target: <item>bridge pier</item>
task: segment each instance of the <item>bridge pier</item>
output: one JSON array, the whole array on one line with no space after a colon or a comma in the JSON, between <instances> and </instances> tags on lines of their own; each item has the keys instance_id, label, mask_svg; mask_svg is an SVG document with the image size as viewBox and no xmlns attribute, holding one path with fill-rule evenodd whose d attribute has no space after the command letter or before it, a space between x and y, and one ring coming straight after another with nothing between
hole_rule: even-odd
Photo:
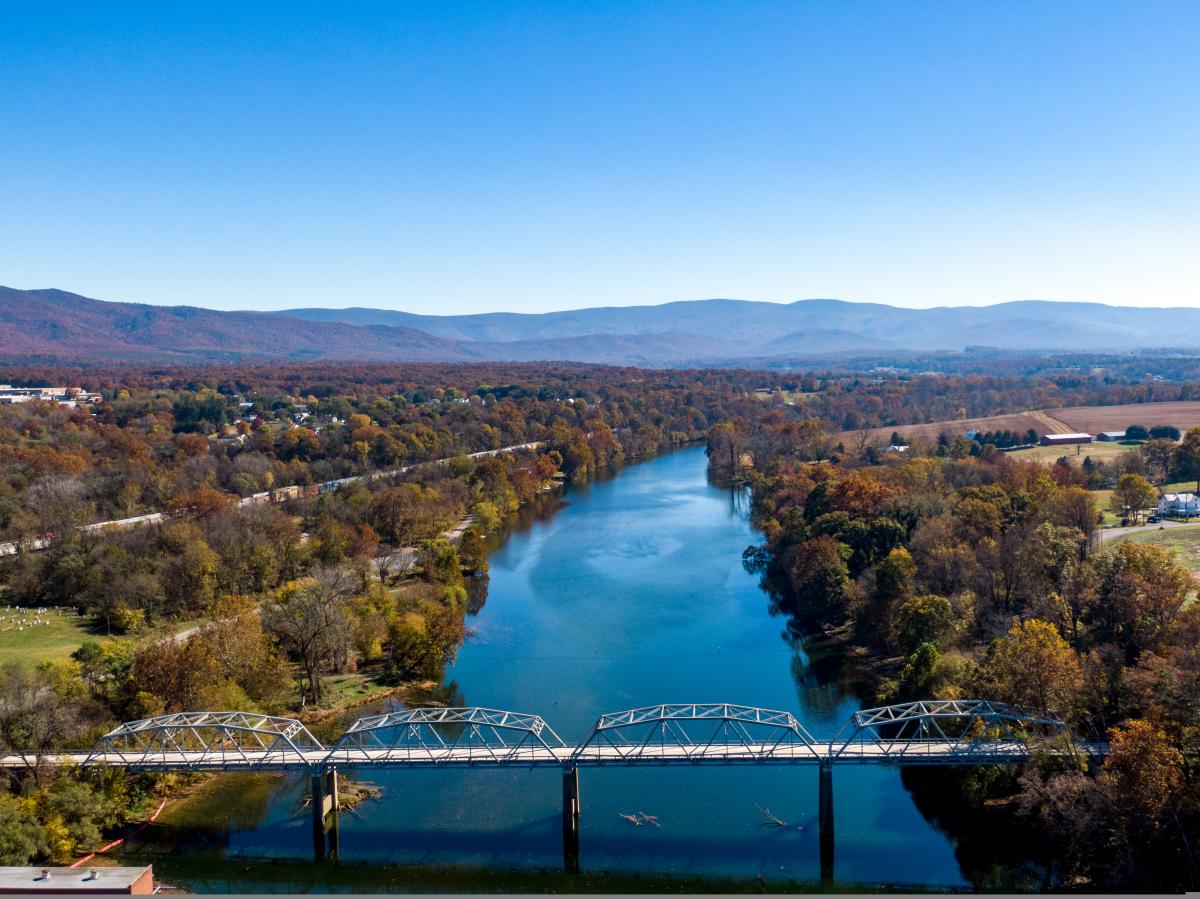
<instances>
[{"instance_id":1,"label":"bridge pier","mask_svg":"<svg viewBox=\"0 0 1200 899\"><path fill-rule=\"evenodd\" d=\"M577 767L572 766L563 770L563 798L562 821L564 868L569 873L578 873L580 868L579 862L580 850L580 816L581 812L579 778L579 772Z\"/></svg>"},{"instance_id":2,"label":"bridge pier","mask_svg":"<svg viewBox=\"0 0 1200 899\"><path fill-rule=\"evenodd\" d=\"M832 882L834 874L834 855L835 845L833 791L833 767L831 762L823 761L819 768L819 832L820 874L822 882Z\"/></svg>"},{"instance_id":3,"label":"bridge pier","mask_svg":"<svg viewBox=\"0 0 1200 899\"><path fill-rule=\"evenodd\" d=\"M340 838L338 822L338 810L339 800L336 769L329 768L311 777L311 806L314 859L318 862L328 857L338 858Z\"/></svg>"}]
</instances>

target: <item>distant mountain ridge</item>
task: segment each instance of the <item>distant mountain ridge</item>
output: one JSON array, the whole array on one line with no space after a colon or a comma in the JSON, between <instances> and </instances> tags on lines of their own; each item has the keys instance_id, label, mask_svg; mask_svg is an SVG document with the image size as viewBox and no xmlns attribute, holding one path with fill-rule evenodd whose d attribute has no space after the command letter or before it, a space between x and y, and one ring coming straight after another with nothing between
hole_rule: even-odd
<instances>
[{"instance_id":1,"label":"distant mountain ridge","mask_svg":"<svg viewBox=\"0 0 1200 899\"><path fill-rule=\"evenodd\" d=\"M824 299L802 300L787 304L721 299L673 302L655 306L603 307L535 314L507 313L437 316L363 307L295 309L278 312L226 312L186 306L171 307L96 300L59 290L22 290L0 287L0 361L139 362L174 363L253 360L472 361L567 361L656 367L726 365L792 358L810 360L862 352L959 352L968 347L1027 352L1127 351L1200 346L1200 310L1192 308L1141 308L1042 301L1019 301L988 306L916 309Z\"/></svg>"}]
</instances>

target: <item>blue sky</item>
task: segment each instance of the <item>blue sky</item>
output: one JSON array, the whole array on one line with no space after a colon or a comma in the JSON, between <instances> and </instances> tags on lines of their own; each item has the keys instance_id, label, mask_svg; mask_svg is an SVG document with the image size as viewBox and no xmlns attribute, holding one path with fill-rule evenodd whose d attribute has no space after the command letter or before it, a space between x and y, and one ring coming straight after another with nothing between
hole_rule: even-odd
<instances>
[{"instance_id":1,"label":"blue sky","mask_svg":"<svg viewBox=\"0 0 1200 899\"><path fill-rule=\"evenodd\" d=\"M717 297L774 300L827 297L915 306L981 304L1017 299L1081 299L1137 305L1200 305L1200 2L793 2L463 3L431 3L147 4L4 4L0 13L0 283L23 288L56 286L99 298L230 308L367 305L423 312L529 311Z\"/></svg>"}]
</instances>

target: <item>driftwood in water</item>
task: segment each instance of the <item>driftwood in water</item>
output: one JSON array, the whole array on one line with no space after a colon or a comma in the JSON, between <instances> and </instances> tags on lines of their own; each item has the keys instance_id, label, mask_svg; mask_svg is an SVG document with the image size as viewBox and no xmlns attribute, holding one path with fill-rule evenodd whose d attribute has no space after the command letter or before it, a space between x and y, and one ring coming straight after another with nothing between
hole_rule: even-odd
<instances>
[{"instance_id":1,"label":"driftwood in water","mask_svg":"<svg viewBox=\"0 0 1200 899\"><path fill-rule=\"evenodd\" d=\"M639 811L633 814L618 813L619 817L639 827L649 824L655 827L661 827L657 816L649 815Z\"/></svg>"}]
</instances>

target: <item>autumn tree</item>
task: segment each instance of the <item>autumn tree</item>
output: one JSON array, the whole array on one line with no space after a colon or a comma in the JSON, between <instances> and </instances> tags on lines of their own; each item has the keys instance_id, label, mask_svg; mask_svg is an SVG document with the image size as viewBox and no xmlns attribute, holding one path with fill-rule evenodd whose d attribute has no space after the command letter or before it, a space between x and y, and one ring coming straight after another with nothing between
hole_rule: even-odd
<instances>
[{"instance_id":1,"label":"autumn tree","mask_svg":"<svg viewBox=\"0 0 1200 899\"><path fill-rule=\"evenodd\" d=\"M1054 714L1069 720L1075 713L1083 683L1082 669L1076 653L1051 624L1035 619L1015 623L1005 637L994 641L989 649L981 670L981 685L989 697L1016 705Z\"/></svg>"},{"instance_id":2,"label":"autumn tree","mask_svg":"<svg viewBox=\"0 0 1200 899\"><path fill-rule=\"evenodd\" d=\"M1122 474L1119 479L1111 498L1111 508L1121 514L1123 524L1127 524L1131 521L1137 521L1144 509L1151 507L1156 503L1158 494L1152 484L1140 474Z\"/></svg>"},{"instance_id":3,"label":"autumn tree","mask_svg":"<svg viewBox=\"0 0 1200 899\"><path fill-rule=\"evenodd\" d=\"M344 661L353 638L353 627L349 614L348 604L353 595L353 585L348 573L327 569L317 569L311 578L287 584L275 592L263 609L263 625L300 665L306 682L305 693L315 704L322 699L322 676L325 669Z\"/></svg>"}]
</instances>

